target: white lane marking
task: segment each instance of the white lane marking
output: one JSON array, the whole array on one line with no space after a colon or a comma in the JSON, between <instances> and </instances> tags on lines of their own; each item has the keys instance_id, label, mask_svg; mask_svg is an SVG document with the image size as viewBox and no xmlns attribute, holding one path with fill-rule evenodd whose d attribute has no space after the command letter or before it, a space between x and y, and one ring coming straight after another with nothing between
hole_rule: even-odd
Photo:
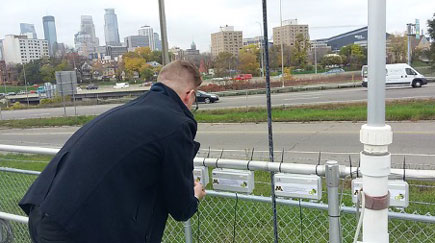
<instances>
[{"instance_id":1,"label":"white lane marking","mask_svg":"<svg viewBox=\"0 0 435 243\"><path fill-rule=\"evenodd\" d=\"M298 100L311 99L320 99L320 97L303 97L299 98L295 97L296 98L284 99L284 101Z\"/></svg>"}]
</instances>

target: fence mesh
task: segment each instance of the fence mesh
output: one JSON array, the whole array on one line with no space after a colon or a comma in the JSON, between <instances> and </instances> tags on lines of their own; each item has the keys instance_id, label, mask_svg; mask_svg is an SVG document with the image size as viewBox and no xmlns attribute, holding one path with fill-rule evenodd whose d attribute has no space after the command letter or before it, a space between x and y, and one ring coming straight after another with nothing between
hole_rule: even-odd
<instances>
[{"instance_id":1,"label":"fence mesh","mask_svg":"<svg viewBox=\"0 0 435 243\"><path fill-rule=\"evenodd\" d=\"M193 233L193 242L273 242L273 233L272 208L270 203L224 197L208 196L200 204L198 213L193 216L190 221ZM328 242L328 214L325 210L301 207L298 206L298 200L295 207L281 204L277 204L278 233L280 242ZM24 215L17 204L37 176L33 175L4 171L0 171L0 211L20 215ZM390 219L390 242L435 242L435 224L426 223L396 219ZM410 206L405 209L392 208L391 211L423 215L435 215L435 183L422 181L407 181L410 185ZM27 225L21 223L0 221L1 229L0 242L30 242ZM169 218L165 232L163 242L185 242L184 227L183 222L177 222ZM352 242L353 237L357 222L354 214L347 214L343 213L341 219L343 242ZM266 197L270 196L270 189L269 174L265 172L255 172L256 188L253 194ZM342 182L344 187L342 205L347 206L353 206L349 187L350 179ZM326 188L324 188L322 200L317 203L327 203L327 195ZM11 234L7 233L10 225ZM212 189L209 184L208 189Z\"/></svg>"}]
</instances>

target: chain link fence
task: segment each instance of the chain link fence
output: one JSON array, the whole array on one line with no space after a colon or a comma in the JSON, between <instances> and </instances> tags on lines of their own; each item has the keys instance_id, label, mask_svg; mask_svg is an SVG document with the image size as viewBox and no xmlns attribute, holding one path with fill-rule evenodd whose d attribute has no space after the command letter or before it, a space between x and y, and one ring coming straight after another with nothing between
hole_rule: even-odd
<instances>
[{"instance_id":1,"label":"chain link fence","mask_svg":"<svg viewBox=\"0 0 435 243\"><path fill-rule=\"evenodd\" d=\"M200 204L199 211L191 219L193 242L273 242L273 213L270 201L270 177L269 172L255 171L255 189L253 195L213 192L210 183L207 187L209 194ZM278 199L277 209L278 233L280 242L328 242L328 229L327 192L324 186L322 199L318 202L302 200ZM389 229L391 242L435 242L435 221L433 217L431 222L405 220L407 215L435 215L435 183L430 181L407 181L410 185L410 206L405 209L391 208L390 211L400 213L399 218L395 217L390 219ZM0 168L0 211L25 216L17 204L37 176L36 175L7 171ZM1 220L0 225L0 243L8 242L30 242L27 225L20 223ZM185 225L181 222L177 222L169 218L165 232L163 242L185 242ZM341 228L344 242L352 242L357 223L355 214L349 211L343 210L341 217ZM342 190L341 201L343 208L355 210L351 198L350 179L341 180ZM246 153L249 158L252 153Z\"/></svg>"}]
</instances>

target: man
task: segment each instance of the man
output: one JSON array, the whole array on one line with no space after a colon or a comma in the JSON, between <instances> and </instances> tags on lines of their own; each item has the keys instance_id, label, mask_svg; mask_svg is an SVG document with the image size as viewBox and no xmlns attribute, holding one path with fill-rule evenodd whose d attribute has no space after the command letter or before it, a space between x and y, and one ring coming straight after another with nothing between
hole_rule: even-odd
<instances>
[{"instance_id":1,"label":"man","mask_svg":"<svg viewBox=\"0 0 435 243\"><path fill-rule=\"evenodd\" d=\"M56 242L75 243L114 243L161 242L168 213L177 221L186 221L197 211L198 203L206 195L201 185L193 182L193 159L199 148L199 143L194 141L197 129L197 124L190 110L195 100L196 91L201 83L201 78L196 68L190 63L183 61L175 61L162 68L157 83L152 86L149 92L129 103L106 112L84 126L74 134L52 160L30 188L19 204L29 216L29 231L34 243Z\"/></svg>"}]
</instances>

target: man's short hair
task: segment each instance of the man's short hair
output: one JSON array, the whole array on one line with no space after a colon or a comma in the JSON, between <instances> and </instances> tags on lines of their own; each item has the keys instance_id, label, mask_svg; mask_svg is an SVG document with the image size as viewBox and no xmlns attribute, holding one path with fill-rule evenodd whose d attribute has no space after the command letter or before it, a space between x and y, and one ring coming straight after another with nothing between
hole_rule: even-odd
<instances>
[{"instance_id":1,"label":"man's short hair","mask_svg":"<svg viewBox=\"0 0 435 243\"><path fill-rule=\"evenodd\" d=\"M164 81L170 77L174 77L174 75L177 77L181 77L185 75L185 73L190 74L193 79L193 83L195 87L199 87L201 85L202 81L201 76L198 70L194 64L188 61L178 60L170 63L164 66L161 70L159 74L158 81ZM172 80L166 80L169 81L174 81Z\"/></svg>"}]
</instances>

